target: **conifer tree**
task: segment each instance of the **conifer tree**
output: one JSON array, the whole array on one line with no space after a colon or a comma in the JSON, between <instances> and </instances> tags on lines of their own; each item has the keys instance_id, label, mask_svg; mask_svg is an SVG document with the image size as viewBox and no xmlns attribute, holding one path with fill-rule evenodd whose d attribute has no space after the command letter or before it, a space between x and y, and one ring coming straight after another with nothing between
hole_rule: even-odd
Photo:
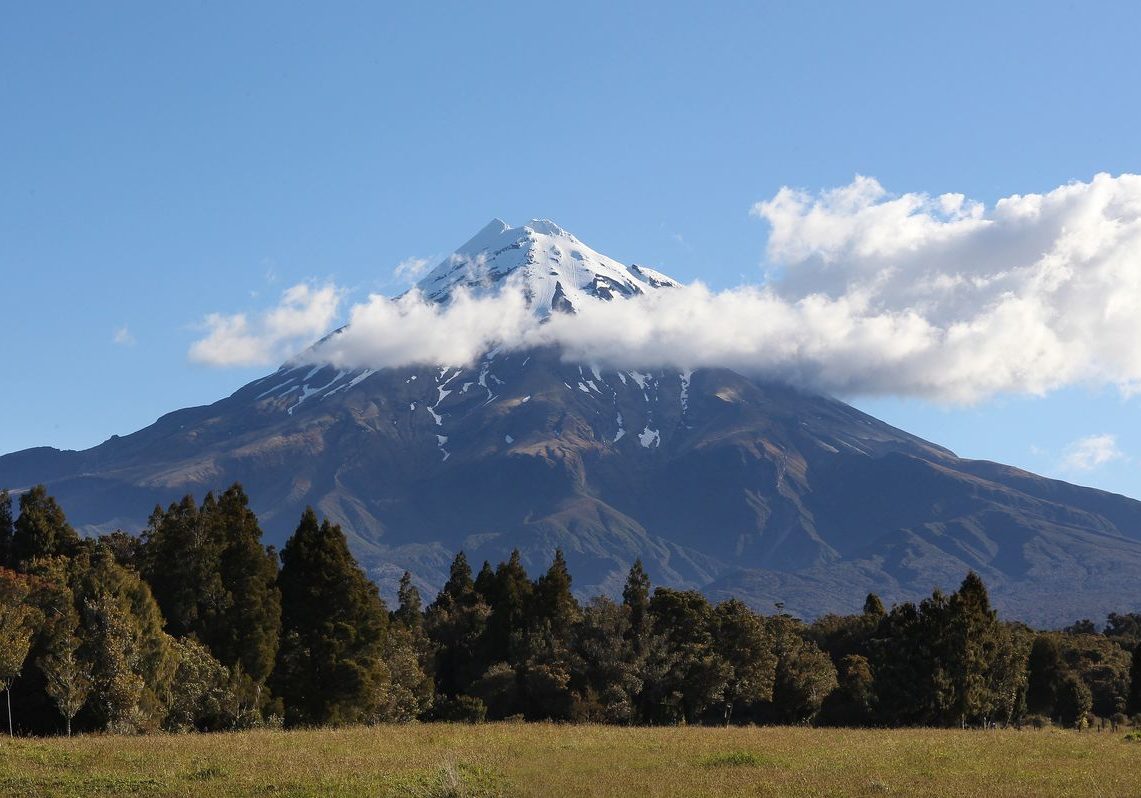
<instances>
[{"instance_id":1,"label":"conifer tree","mask_svg":"<svg viewBox=\"0 0 1141 798\"><path fill-rule=\"evenodd\" d=\"M524 640L534 587L522 565L520 552L515 549L506 563L500 563L496 570L496 577L487 632L488 654L492 662L502 660L516 666L524 656Z\"/></svg>"},{"instance_id":2,"label":"conifer tree","mask_svg":"<svg viewBox=\"0 0 1141 798\"><path fill-rule=\"evenodd\" d=\"M388 614L376 588L353 559L341 528L326 520L319 523L311 507L304 512L297 530L282 550L282 568L278 578L282 600L282 643L274 676L275 691L284 702L288 724L341 724L381 720L391 679L384 660Z\"/></svg>"},{"instance_id":3,"label":"conifer tree","mask_svg":"<svg viewBox=\"0 0 1141 798\"><path fill-rule=\"evenodd\" d=\"M422 600L419 591L412 582L411 572L405 571L400 580L398 590L398 608L393 614L393 619L409 630L419 630L423 627Z\"/></svg>"},{"instance_id":4,"label":"conifer tree","mask_svg":"<svg viewBox=\"0 0 1141 798\"><path fill-rule=\"evenodd\" d=\"M437 693L448 700L439 707L442 714L447 715L455 710L461 695L484 671L487 665L485 635L490 609L479 593L475 590L466 556L461 550L456 556L451 566L449 579L426 613L425 630L436 650L432 670L435 676Z\"/></svg>"},{"instance_id":5,"label":"conifer tree","mask_svg":"<svg viewBox=\"0 0 1141 798\"><path fill-rule=\"evenodd\" d=\"M948 703L949 721L963 726L967 721L989 720L995 709L993 696L990 690L990 673L995 664L1001 640L1000 629L995 612L991 609L986 588L981 579L972 571L966 577L949 602L947 620L948 626L941 650L943 655L943 669L949 678L953 696Z\"/></svg>"},{"instance_id":6,"label":"conifer tree","mask_svg":"<svg viewBox=\"0 0 1141 798\"><path fill-rule=\"evenodd\" d=\"M441 597L458 604L471 602L474 585L470 566L462 549L455 557L450 567L449 577L441 593Z\"/></svg>"},{"instance_id":7,"label":"conifer tree","mask_svg":"<svg viewBox=\"0 0 1141 798\"><path fill-rule=\"evenodd\" d=\"M556 549L555 558L547 572L540 576L535 585L532 611L536 624L549 624L552 632L560 640L566 640L574 623L581 617L581 611L577 601L571 591L572 580L562 550Z\"/></svg>"},{"instance_id":8,"label":"conifer tree","mask_svg":"<svg viewBox=\"0 0 1141 798\"><path fill-rule=\"evenodd\" d=\"M887 613L882 601L878 595L874 593L869 593L866 598L863 607L863 615L876 619L882 618Z\"/></svg>"},{"instance_id":9,"label":"conifer tree","mask_svg":"<svg viewBox=\"0 0 1141 798\"><path fill-rule=\"evenodd\" d=\"M650 600L650 580L640 559L636 559L629 572L623 591L623 605L628 609L629 623L629 637L635 648L635 652L639 654L643 652L652 621L649 614Z\"/></svg>"},{"instance_id":10,"label":"conifer tree","mask_svg":"<svg viewBox=\"0 0 1141 798\"><path fill-rule=\"evenodd\" d=\"M494 599L496 588L496 577L495 572L488 560L484 560L483 564L474 581L474 589L476 593L482 600L490 605Z\"/></svg>"},{"instance_id":11,"label":"conifer tree","mask_svg":"<svg viewBox=\"0 0 1141 798\"><path fill-rule=\"evenodd\" d=\"M217 499L209 493L198 508L189 494L165 511L157 507L151 518L140 557L141 567L167 617L169 633L177 637L193 635L225 666L241 674L245 693L255 702L275 663L280 634L281 614L275 554L261 544L261 529L241 485L234 484Z\"/></svg>"},{"instance_id":12,"label":"conifer tree","mask_svg":"<svg viewBox=\"0 0 1141 798\"><path fill-rule=\"evenodd\" d=\"M13 545L14 526L12 510L12 499L7 489L0 491L0 568L15 568L12 549Z\"/></svg>"},{"instance_id":13,"label":"conifer tree","mask_svg":"<svg viewBox=\"0 0 1141 798\"><path fill-rule=\"evenodd\" d=\"M220 575L226 603L202 630L201 639L221 663L231 668L239 667L257 691L271 673L276 658L281 626L281 595L276 583L277 569L274 553L261 544L262 533L255 514L248 508L248 499L240 485L235 484L220 497L211 527L218 542Z\"/></svg>"},{"instance_id":14,"label":"conifer tree","mask_svg":"<svg viewBox=\"0 0 1141 798\"><path fill-rule=\"evenodd\" d=\"M74 554L80 538L67 521L65 514L53 497L48 495L43 485L38 485L20 496L20 514L13 526L10 557L12 562L22 568L27 568L35 558Z\"/></svg>"}]
</instances>

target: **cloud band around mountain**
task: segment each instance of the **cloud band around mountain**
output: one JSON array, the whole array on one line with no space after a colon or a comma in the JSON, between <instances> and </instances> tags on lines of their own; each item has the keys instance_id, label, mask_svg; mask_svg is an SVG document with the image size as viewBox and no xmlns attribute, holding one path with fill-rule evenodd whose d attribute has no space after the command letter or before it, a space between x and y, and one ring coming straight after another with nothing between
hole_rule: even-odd
<instances>
[{"instance_id":1,"label":"cloud band around mountain","mask_svg":"<svg viewBox=\"0 0 1141 798\"><path fill-rule=\"evenodd\" d=\"M990 208L959 195L890 194L873 178L857 177L850 185L816 193L784 188L752 210L770 225L765 284L716 292L699 283L621 301L585 303L575 315L555 314L543 324L530 314L520 293L507 290L491 296L456 295L447 307L429 303L414 292L395 300L375 295L349 309L349 327L305 355L345 367L386 367L420 362L466 364L490 347L561 346L569 359L620 368L723 366L842 395L915 395L953 403L971 403L999 393L1044 393L1074 383L1112 384L1128 395L1141 387L1141 176L1099 174L1092 181L1067 184L1047 193L1007 196ZM234 363L247 355L268 357L301 342L297 328L265 322L255 329L245 317L216 317L191 354L201 362ZM305 304L329 305L312 295L290 297L291 316L313 320L323 315Z\"/></svg>"}]
</instances>

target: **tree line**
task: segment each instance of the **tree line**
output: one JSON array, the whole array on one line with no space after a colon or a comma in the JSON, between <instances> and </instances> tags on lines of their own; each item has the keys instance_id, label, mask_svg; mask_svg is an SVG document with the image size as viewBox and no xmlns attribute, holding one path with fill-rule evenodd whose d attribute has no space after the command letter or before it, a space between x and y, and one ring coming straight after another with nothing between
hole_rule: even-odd
<instances>
[{"instance_id":1,"label":"tree line","mask_svg":"<svg viewBox=\"0 0 1141 798\"><path fill-rule=\"evenodd\" d=\"M562 553L534 580L515 551L507 561L473 570L462 552L454 558L446 584L427 607L407 572L399 582L398 605L391 611L353 557L341 528L307 509L280 553L267 545L241 486L155 508L143 533L80 538L42 485L20 495L18 515L7 492L0 492L0 677L9 729L21 733L208 731L282 725L289 727L428 720L479 721L511 718L620 724L767 723L859 726L1060 724L1080 728L1091 722L1120 723L1141 710L1141 615L1111 613L1102 632L1089 620L1055 632L999 620L980 577L970 572L956 591L886 608L873 593L857 615L826 615L809 624L781 611L763 616L736 598L713 604L701 592L653 586L639 561L630 569L620 600L601 596L580 604Z\"/></svg>"}]
</instances>

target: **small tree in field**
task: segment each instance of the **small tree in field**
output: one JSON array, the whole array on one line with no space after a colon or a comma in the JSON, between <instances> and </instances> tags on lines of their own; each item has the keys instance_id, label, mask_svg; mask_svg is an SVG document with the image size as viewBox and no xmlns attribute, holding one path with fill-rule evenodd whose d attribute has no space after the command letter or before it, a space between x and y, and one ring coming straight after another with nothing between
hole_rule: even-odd
<instances>
[{"instance_id":1,"label":"small tree in field","mask_svg":"<svg viewBox=\"0 0 1141 798\"><path fill-rule=\"evenodd\" d=\"M75 635L70 634L60 641L55 648L39 660L38 664L45 678L45 690L55 703L66 722L66 733L69 738L72 734L72 720L86 702L92 686L92 676L90 666L76 655L82 642Z\"/></svg>"},{"instance_id":2,"label":"small tree in field","mask_svg":"<svg viewBox=\"0 0 1141 798\"><path fill-rule=\"evenodd\" d=\"M20 674L30 649L35 626L36 611L27 601L30 590L27 578L8 570L0 569L0 683L6 695L9 732L10 736L14 734L11 707L11 685Z\"/></svg>"}]
</instances>

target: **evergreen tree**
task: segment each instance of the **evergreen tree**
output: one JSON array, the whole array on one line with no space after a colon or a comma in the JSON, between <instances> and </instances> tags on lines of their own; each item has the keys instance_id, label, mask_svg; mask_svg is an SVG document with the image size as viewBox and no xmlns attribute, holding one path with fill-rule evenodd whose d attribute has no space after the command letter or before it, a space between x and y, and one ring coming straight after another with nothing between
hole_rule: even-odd
<instances>
[{"instance_id":1,"label":"evergreen tree","mask_svg":"<svg viewBox=\"0 0 1141 798\"><path fill-rule=\"evenodd\" d=\"M866 598L863 607L863 615L878 620L886 615L886 611L882 601L878 595L874 593L869 593Z\"/></svg>"},{"instance_id":2,"label":"evergreen tree","mask_svg":"<svg viewBox=\"0 0 1141 798\"><path fill-rule=\"evenodd\" d=\"M431 643L426 633L421 595L411 580L411 574L405 571L400 580L398 594L399 606L392 615L386 659L391 675L391 689L386 715L395 721L412 720L425 714L433 706L435 689L431 673L433 654Z\"/></svg>"},{"instance_id":3,"label":"evergreen tree","mask_svg":"<svg viewBox=\"0 0 1141 798\"><path fill-rule=\"evenodd\" d=\"M74 554L79 544L79 537L67 521L65 514L52 496L48 495L43 485L38 485L20 496L20 514L13 526L10 548L10 560L20 568L27 568L35 558Z\"/></svg>"},{"instance_id":4,"label":"evergreen tree","mask_svg":"<svg viewBox=\"0 0 1141 798\"><path fill-rule=\"evenodd\" d=\"M731 670L724 694L724 718L727 724L736 709L747 708L772 698L777 661L774 651L774 642L762 619L737 598L716 605L713 612L712 627L715 649Z\"/></svg>"},{"instance_id":5,"label":"evergreen tree","mask_svg":"<svg viewBox=\"0 0 1141 798\"><path fill-rule=\"evenodd\" d=\"M13 548L14 527L11 497L7 489L0 491L0 568L14 568L16 564L14 561Z\"/></svg>"},{"instance_id":6,"label":"evergreen tree","mask_svg":"<svg viewBox=\"0 0 1141 798\"><path fill-rule=\"evenodd\" d=\"M83 641L73 632L58 639L50 651L38 660L38 665L45 678L45 690L64 718L67 737L72 737L72 721L86 703L92 687L92 670L90 664L80 657L79 651Z\"/></svg>"},{"instance_id":7,"label":"evergreen tree","mask_svg":"<svg viewBox=\"0 0 1141 798\"><path fill-rule=\"evenodd\" d=\"M942 641L942 669L949 679L952 695L948 702L948 721L962 725L969 721L990 719L995 709L989 678L1000 644L1000 629L995 612L991 609L985 585L976 573L970 571L956 593L951 597L947 619L948 627Z\"/></svg>"},{"instance_id":8,"label":"evergreen tree","mask_svg":"<svg viewBox=\"0 0 1141 798\"><path fill-rule=\"evenodd\" d=\"M87 707L93 711L89 722L109 731L153 731L160 728L167 711L166 704L179 662L171 640L164 630L165 621L149 587L135 571L121 567L107 547L99 547L90 553L85 553L74 561L74 594L83 622L80 656L91 665L92 694Z\"/></svg>"},{"instance_id":9,"label":"evergreen tree","mask_svg":"<svg viewBox=\"0 0 1141 798\"><path fill-rule=\"evenodd\" d=\"M721 702L732 674L729 664L719 656L715 648L711 628L712 610L706 598L699 592L656 588L650 603L650 613L653 620L653 631L662 638L663 646L652 655L657 661L648 666L655 672L650 691L642 699L649 719L668 722L683 720L688 723L696 722L712 706Z\"/></svg>"},{"instance_id":10,"label":"evergreen tree","mask_svg":"<svg viewBox=\"0 0 1141 798\"><path fill-rule=\"evenodd\" d=\"M772 703L778 722L797 724L813 720L822 707L826 698L837 686L837 673L830 657L811 642L803 641L784 650L777 660L772 696Z\"/></svg>"},{"instance_id":11,"label":"evergreen tree","mask_svg":"<svg viewBox=\"0 0 1141 798\"><path fill-rule=\"evenodd\" d=\"M500 563L496 570L496 576L487 631L487 652L492 661L503 660L515 666L522 661L524 653L524 639L531 608L533 586L522 564L519 550L515 549L506 563Z\"/></svg>"},{"instance_id":12,"label":"evergreen tree","mask_svg":"<svg viewBox=\"0 0 1141 798\"><path fill-rule=\"evenodd\" d=\"M1069 673L1064 676L1059 685L1057 695L1056 711L1058 720L1065 726L1079 728L1084 726L1086 717L1092 706L1092 696L1088 687L1076 674Z\"/></svg>"},{"instance_id":13,"label":"evergreen tree","mask_svg":"<svg viewBox=\"0 0 1141 798\"><path fill-rule=\"evenodd\" d=\"M1133 651L1130 672L1130 688L1127 703L1127 712L1132 715L1141 712L1141 642Z\"/></svg>"},{"instance_id":14,"label":"evergreen tree","mask_svg":"<svg viewBox=\"0 0 1141 798\"><path fill-rule=\"evenodd\" d=\"M164 730L175 732L220 730L244 725L240 699L237 691L240 687L227 667L214 657L206 646L191 638L183 638L172 641L178 664L172 687L167 713L163 723Z\"/></svg>"},{"instance_id":15,"label":"evergreen tree","mask_svg":"<svg viewBox=\"0 0 1141 798\"><path fill-rule=\"evenodd\" d=\"M281 599L277 583L276 555L261 544L261 529L241 485L235 484L217 499L209 493L198 509L190 495L164 512L158 507L152 515L139 559L144 576L148 579L168 620L170 633L177 637L193 635L208 647L212 655L228 668L243 673L244 692L255 702L273 667L280 639Z\"/></svg>"},{"instance_id":16,"label":"evergreen tree","mask_svg":"<svg viewBox=\"0 0 1141 798\"><path fill-rule=\"evenodd\" d=\"M641 658L635 654L629 638L629 608L604 597L597 597L585 607L582 620L576 627L573 648L577 659L575 676L577 695L573 709L575 719L592 722L631 723L636 720L636 699L644 685Z\"/></svg>"},{"instance_id":17,"label":"evergreen tree","mask_svg":"<svg viewBox=\"0 0 1141 798\"><path fill-rule=\"evenodd\" d=\"M650 615L650 580L640 559L636 559L629 572L623 591L623 605L627 608L629 624L628 635L638 654L643 652L652 622Z\"/></svg>"},{"instance_id":18,"label":"evergreen tree","mask_svg":"<svg viewBox=\"0 0 1141 798\"><path fill-rule=\"evenodd\" d=\"M400 581L398 591L398 608L393 614L393 619L409 630L420 630L423 626L422 601L419 591L412 582L411 574L405 570Z\"/></svg>"},{"instance_id":19,"label":"evergreen tree","mask_svg":"<svg viewBox=\"0 0 1141 798\"><path fill-rule=\"evenodd\" d=\"M335 725L382 720L391 678L384 660L388 615L376 588L353 559L341 528L326 521L319 523L311 507L303 513L299 526L282 551L282 567L279 576L282 606L282 642L274 678L275 690L285 703L286 720L290 725L309 724Z\"/></svg>"},{"instance_id":20,"label":"evergreen tree","mask_svg":"<svg viewBox=\"0 0 1141 798\"><path fill-rule=\"evenodd\" d=\"M873 716L874 700L874 680L869 662L866 657L856 654L850 654L843 657L837 670L838 686L824 701L817 721L824 725L845 726L863 726L871 722Z\"/></svg>"},{"instance_id":21,"label":"evergreen tree","mask_svg":"<svg viewBox=\"0 0 1141 798\"><path fill-rule=\"evenodd\" d=\"M496 579L495 572L488 560L484 560L481 568L474 581L474 588L475 592L482 600L490 605L495 595L496 589Z\"/></svg>"},{"instance_id":22,"label":"evergreen tree","mask_svg":"<svg viewBox=\"0 0 1141 798\"><path fill-rule=\"evenodd\" d=\"M451 566L449 580L426 613L425 630L435 649L432 668L436 681L436 692L446 699L437 707L443 717L467 715L467 709L455 704L469 685L483 673L486 666L485 645L484 637L490 610L473 585L470 567L461 551L456 556ZM485 713L487 707L481 707L480 712Z\"/></svg>"},{"instance_id":23,"label":"evergreen tree","mask_svg":"<svg viewBox=\"0 0 1141 798\"><path fill-rule=\"evenodd\" d=\"M1059 688L1068 670L1062 658L1059 637L1052 633L1044 633L1036 636L1032 644L1027 665L1028 673L1028 688L1027 703L1029 712L1054 717Z\"/></svg>"},{"instance_id":24,"label":"evergreen tree","mask_svg":"<svg viewBox=\"0 0 1141 798\"><path fill-rule=\"evenodd\" d=\"M11 699L12 683L21 673L31 647L31 643L39 619L34 607L27 601L32 590L28 578L6 569L0 569L0 687L5 691L9 734L13 736L13 723Z\"/></svg>"},{"instance_id":25,"label":"evergreen tree","mask_svg":"<svg viewBox=\"0 0 1141 798\"><path fill-rule=\"evenodd\" d=\"M460 550L455 557L450 567L449 578L442 591L442 596L454 603L471 603L473 598L472 594L474 588L471 569L464 552Z\"/></svg>"},{"instance_id":26,"label":"evergreen tree","mask_svg":"<svg viewBox=\"0 0 1141 798\"><path fill-rule=\"evenodd\" d=\"M539 577L534 588L533 619L538 624L549 624L552 633L560 640L568 639L572 626L581 618L581 611L577 601L571 591L571 576L561 549L556 549L554 561L546 573Z\"/></svg>"},{"instance_id":27,"label":"evergreen tree","mask_svg":"<svg viewBox=\"0 0 1141 798\"><path fill-rule=\"evenodd\" d=\"M220 497L212 524L214 536L219 540L219 573L226 602L201 631L200 639L223 665L241 669L256 692L269 676L276 658L281 628L281 595L276 583L277 567L275 555L261 544L262 533L255 514L248 508L248 499L240 485L235 484Z\"/></svg>"}]
</instances>

